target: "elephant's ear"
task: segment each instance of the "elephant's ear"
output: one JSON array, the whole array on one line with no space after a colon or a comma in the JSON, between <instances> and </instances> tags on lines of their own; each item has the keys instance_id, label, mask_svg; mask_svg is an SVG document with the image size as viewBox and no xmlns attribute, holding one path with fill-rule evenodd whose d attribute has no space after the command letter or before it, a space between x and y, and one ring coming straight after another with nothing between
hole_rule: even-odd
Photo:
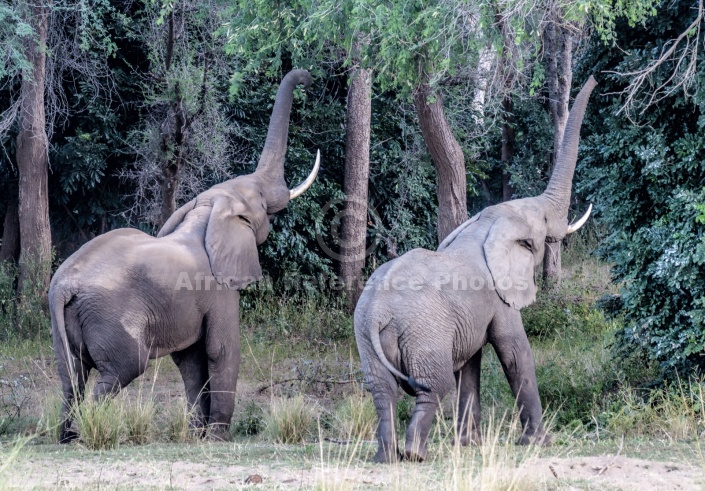
<instances>
[{"instance_id":1,"label":"elephant's ear","mask_svg":"<svg viewBox=\"0 0 705 491\"><path fill-rule=\"evenodd\" d=\"M534 276L535 258L534 252L536 245L533 243L531 229L525 221L516 217L501 217L494 222L483 245L486 261L494 282L495 289L504 302L518 310L534 302L537 289Z\"/></svg>"},{"instance_id":2,"label":"elephant's ear","mask_svg":"<svg viewBox=\"0 0 705 491\"><path fill-rule=\"evenodd\" d=\"M194 208L196 203L195 197L194 199L177 209L164 224L161 228L156 237L163 237L173 232L182 222L185 216Z\"/></svg>"},{"instance_id":3,"label":"elephant's ear","mask_svg":"<svg viewBox=\"0 0 705 491\"><path fill-rule=\"evenodd\" d=\"M230 289L241 289L249 284L262 278L262 273L259 262L255 234L248 221L242 214L244 210L244 205L226 195L213 198L212 209L208 222L205 237L205 246L212 272L218 282Z\"/></svg>"}]
</instances>

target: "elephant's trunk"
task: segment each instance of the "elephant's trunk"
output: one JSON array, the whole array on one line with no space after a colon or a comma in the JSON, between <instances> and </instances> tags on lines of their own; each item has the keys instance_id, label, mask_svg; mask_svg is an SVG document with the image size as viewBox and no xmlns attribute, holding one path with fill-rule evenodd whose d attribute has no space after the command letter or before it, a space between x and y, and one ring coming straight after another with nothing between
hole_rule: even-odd
<instances>
[{"instance_id":1,"label":"elephant's trunk","mask_svg":"<svg viewBox=\"0 0 705 491\"><path fill-rule=\"evenodd\" d=\"M302 84L306 87L311 86L312 80L308 71L301 69L289 71L282 81L278 90L271 117L267 136L256 171L262 174L272 181L280 181L284 187L284 162L287 146L288 129L293 96L293 92L297 85Z\"/></svg>"},{"instance_id":2,"label":"elephant's trunk","mask_svg":"<svg viewBox=\"0 0 705 491\"><path fill-rule=\"evenodd\" d=\"M559 148L554 169L548 185L543 195L551 204L559 217L565 217L569 209L572 181L577 159L578 148L581 126L589 97L597 83L591 75L576 98L570 111L562 143Z\"/></svg>"}]
</instances>

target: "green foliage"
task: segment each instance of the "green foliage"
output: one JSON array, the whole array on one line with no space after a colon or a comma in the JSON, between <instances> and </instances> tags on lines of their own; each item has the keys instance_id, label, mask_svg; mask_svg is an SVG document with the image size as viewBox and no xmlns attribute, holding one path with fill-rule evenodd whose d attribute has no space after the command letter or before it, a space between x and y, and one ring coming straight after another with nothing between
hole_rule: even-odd
<instances>
[{"instance_id":1,"label":"green foliage","mask_svg":"<svg viewBox=\"0 0 705 491\"><path fill-rule=\"evenodd\" d=\"M241 410L237 419L233 425L232 430L235 435L246 436L253 436L258 434L263 430L265 425L263 409L253 401L249 401L245 407Z\"/></svg>"},{"instance_id":2,"label":"green foliage","mask_svg":"<svg viewBox=\"0 0 705 491\"><path fill-rule=\"evenodd\" d=\"M3 61L0 65L0 80L13 77L31 68L23 53L23 44L35 34L32 27L23 19L15 4L3 3L0 6L0 51Z\"/></svg>"},{"instance_id":3,"label":"green foliage","mask_svg":"<svg viewBox=\"0 0 705 491\"><path fill-rule=\"evenodd\" d=\"M407 394L403 394L401 398L397 400L396 412L397 428L397 432L404 433L412 417L415 404L415 399Z\"/></svg>"},{"instance_id":4,"label":"green foliage","mask_svg":"<svg viewBox=\"0 0 705 491\"><path fill-rule=\"evenodd\" d=\"M623 101L616 95L607 95L594 101L589 107L589 135L584 141L579 172L584 176L579 188L596 203L598 218L612 231L599 249L601 255L613 264L613 279L622 283L621 309L626 325L617 338L617 347L624 356L638 349L661 365L662 374L672 376L674 369L686 374L695 367L703 368L703 347L705 343L705 274L703 248L705 225L698 220L699 208L705 200L705 159L704 118L702 114L705 100L701 85L705 79L705 67L701 63L693 81L696 95L690 98L676 92L657 105L652 106L642 115L638 127L624 117L614 116ZM645 29L619 28L619 50L611 50L593 41L582 63L581 70L593 73L611 70L619 72L631 71L645 64L692 21L691 2L681 2L660 8L658 17L649 21ZM617 75L601 79L600 91L604 94L618 94L624 83ZM657 75L654 84L663 83L675 66L668 62Z\"/></svg>"}]
</instances>

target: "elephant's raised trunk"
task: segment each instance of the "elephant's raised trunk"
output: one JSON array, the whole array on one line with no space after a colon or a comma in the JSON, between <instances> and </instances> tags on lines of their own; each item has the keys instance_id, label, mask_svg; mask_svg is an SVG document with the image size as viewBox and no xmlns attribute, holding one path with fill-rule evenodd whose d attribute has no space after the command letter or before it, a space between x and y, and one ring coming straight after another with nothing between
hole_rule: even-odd
<instances>
[{"instance_id":1,"label":"elephant's raised trunk","mask_svg":"<svg viewBox=\"0 0 705 491\"><path fill-rule=\"evenodd\" d=\"M548 185L543 195L550 201L558 216L565 217L569 209L572 181L577 159L578 148L581 126L589 97L597 83L591 75L576 98L570 111L563 139L558 152L554 169Z\"/></svg>"},{"instance_id":2,"label":"elephant's raised trunk","mask_svg":"<svg viewBox=\"0 0 705 491\"><path fill-rule=\"evenodd\" d=\"M268 207L268 213L274 213L286 207L291 195L284 178L284 164L287 147L288 131L291 110L293 99L293 92L297 85L302 84L306 87L311 86L312 80L308 71L301 69L289 71L282 81L278 90L273 109L266 139L255 174L263 178L268 183L265 190ZM316 173L312 173L311 183Z\"/></svg>"},{"instance_id":3,"label":"elephant's raised trunk","mask_svg":"<svg viewBox=\"0 0 705 491\"><path fill-rule=\"evenodd\" d=\"M297 85L302 84L306 87L311 86L312 80L308 71L301 69L289 71L282 81L278 90L271 117L267 136L256 171L265 175L272 180L284 180L284 162L287 146L288 129L293 96L293 92Z\"/></svg>"}]
</instances>

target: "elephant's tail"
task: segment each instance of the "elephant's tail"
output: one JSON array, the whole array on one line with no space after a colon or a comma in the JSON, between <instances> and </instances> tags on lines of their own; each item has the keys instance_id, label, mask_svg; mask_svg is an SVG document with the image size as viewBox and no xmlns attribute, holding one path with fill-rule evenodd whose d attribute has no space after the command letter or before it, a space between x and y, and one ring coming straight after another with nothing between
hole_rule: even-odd
<instances>
[{"instance_id":1,"label":"elephant's tail","mask_svg":"<svg viewBox=\"0 0 705 491\"><path fill-rule=\"evenodd\" d=\"M380 333L382 326L382 322L376 322L377 326L372 328L370 331L371 342L374 350L379 359L383 364L393 375L406 381L413 389L427 392L431 392L430 388L415 380L412 376L408 376L402 373L398 370L390 363L385 354L381 345L380 337Z\"/></svg>"},{"instance_id":2,"label":"elephant's tail","mask_svg":"<svg viewBox=\"0 0 705 491\"><path fill-rule=\"evenodd\" d=\"M51 286L48 297L50 309L52 332L54 336L58 334L61 346L57 346L56 340L54 348L61 347L61 354L65 359L66 367L71 377L75 373L75 369L73 365L73 358L68 341L65 322L65 307L73 296L70 292L59 286L55 287ZM60 358L56 361L60 363Z\"/></svg>"}]
</instances>

